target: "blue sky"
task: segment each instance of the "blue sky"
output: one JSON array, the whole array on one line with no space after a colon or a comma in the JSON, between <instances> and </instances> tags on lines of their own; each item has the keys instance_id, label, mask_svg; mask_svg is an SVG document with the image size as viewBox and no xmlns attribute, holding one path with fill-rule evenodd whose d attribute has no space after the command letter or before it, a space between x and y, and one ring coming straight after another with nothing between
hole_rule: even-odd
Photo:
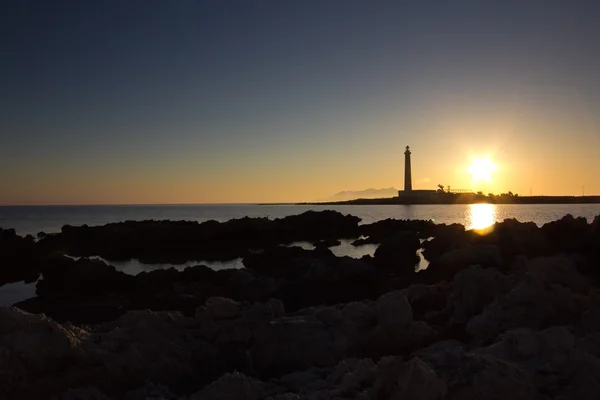
<instances>
[{"instance_id":1,"label":"blue sky","mask_svg":"<svg viewBox=\"0 0 600 400\"><path fill-rule=\"evenodd\" d=\"M599 6L592 1L420 1L410 2L324 1L41 1L7 0L0 8L0 96L0 204L152 203L302 201L325 197L338 191L397 186L402 184L402 151L407 143L413 147L415 186L425 188L440 183L461 187L472 186L465 168L473 156L491 156L499 167L490 191L528 192L531 185L538 194L577 194L584 183L588 193L600 193L599 167L600 46Z\"/></svg>"}]
</instances>

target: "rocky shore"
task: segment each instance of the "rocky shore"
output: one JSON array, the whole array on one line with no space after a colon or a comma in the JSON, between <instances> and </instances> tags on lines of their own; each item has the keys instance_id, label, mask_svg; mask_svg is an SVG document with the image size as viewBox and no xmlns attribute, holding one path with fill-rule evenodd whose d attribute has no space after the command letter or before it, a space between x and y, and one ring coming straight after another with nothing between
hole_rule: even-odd
<instances>
[{"instance_id":1,"label":"rocky shore","mask_svg":"<svg viewBox=\"0 0 600 400\"><path fill-rule=\"evenodd\" d=\"M0 310L0 399L240 399L244 400L341 399L595 399L600 391L600 216L593 221L568 216L542 226L508 219L481 232L467 231L460 225L437 225L429 221L387 220L361 226L357 218L326 210L275 220L246 218L222 223L212 221L204 223L156 221L127 222L96 227L63 227L61 233L22 238L10 230L0 230L0 284L24 280L36 282L37 297ZM220 260L242 257L245 269L214 271L204 265L127 275L102 261L85 258L94 256L116 261L135 257L145 262L184 262L197 259ZM328 249L340 239L353 239L355 245L378 244L374 255L360 258L337 257ZM430 264L425 271L415 271L419 249ZM306 250L289 244L303 240L315 244L315 250ZM64 256L85 257L76 260Z\"/></svg>"}]
</instances>

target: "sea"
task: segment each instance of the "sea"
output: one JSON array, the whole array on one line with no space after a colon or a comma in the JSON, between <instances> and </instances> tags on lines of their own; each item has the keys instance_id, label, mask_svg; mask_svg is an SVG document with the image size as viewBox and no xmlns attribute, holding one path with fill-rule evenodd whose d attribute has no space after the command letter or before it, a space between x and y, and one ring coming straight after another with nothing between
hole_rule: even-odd
<instances>
[{"instance_id":1,"label":"sea","mask_svg":"<svg viewBox=\"0 0 600 400\"><path fill-rule=\"evenodd\" d=\"M0 206L0 227L5 229L12 228L21 236L30 234L36 237L39 232L51 233L60 232L62 226L67 225L78 226L86 224L91 226L131 220L135 221L148 220L182 220L203 222L209 220L215 220L221 222L236 218L249 217L266 217L272 219L295 215L311 210L334 210L361 218L361 224L366 224L390 218L399 219L422 219L431 220L437 223L461 223L468 229L480 229L509 218L514 218L523 222L533 222L540 226L569 214L575 217L584 217L590 222L600 214L600 204L526 205L504 204L500 205L486 204L456 205L290 205L224 204L204 204L200 205L114 205L92 206ZM176 265L166 264L143 264L135 260L109 263L127 274L134 274L155 269L172 267L180 269L193 265L204 264L214 269L235 268L244 268L240 259L223 262L209 262L198 260ZM8 306L28 298L35 296L35 284L19 282L0 286L0 306ZM330 249L337 255L359 258L365 255L374 253L377 245L352 246L349 241L342 241L341 245ZM308 249L312 248L312 244L299 242L294 244ZM423 258L421 268L426 267L426 262Z\"/></svg>"}]
</instances>

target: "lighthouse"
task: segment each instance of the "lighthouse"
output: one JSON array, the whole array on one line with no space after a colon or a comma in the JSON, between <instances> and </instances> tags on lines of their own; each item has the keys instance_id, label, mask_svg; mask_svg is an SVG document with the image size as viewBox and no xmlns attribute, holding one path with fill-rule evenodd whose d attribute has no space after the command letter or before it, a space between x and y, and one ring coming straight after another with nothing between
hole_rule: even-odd
<instances>
[{"instance_id":1,"label":"lighthouse","mask_svg":"<svg viewBox=\"0 0 600 400\"><path fill-rule=\"evenodd\" d=\"M411 152L409 146L406 146L405 153L404 151L405 159L404 182L404 194L408 194L413 191L412 190L412 186L411 165Z\"/></svg>"},{"instance_id":2,"label":"lighthouse","mask_svg":"<svg viewBox=\"0 0 600 400\"><path fill-rule=\"evenodd\" d=\"M404 154L405 155L404 178L404 190L398 190L398 198L402 197L399 204L431 204L434 199L436 198L437 194L436 190L420 189L413 190L412 185L411 155L410 147L406 146Z\"/></svg>"}]
</instances>

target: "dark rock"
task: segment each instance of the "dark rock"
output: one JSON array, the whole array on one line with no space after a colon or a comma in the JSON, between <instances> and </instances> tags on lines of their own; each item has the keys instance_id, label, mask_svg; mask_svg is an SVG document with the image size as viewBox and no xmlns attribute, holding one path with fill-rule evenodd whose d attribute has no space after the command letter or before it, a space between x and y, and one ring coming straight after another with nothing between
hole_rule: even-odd
<instances>
[{"instance_id":1,"label":"dark rock","mask_svg":"<svg viewBox=\"0 0 600 400\"><path fill-rule=\"evenodd\" d=\"M399 292L392 292L382 296L375 302L351 303L343 307L320 307L304 309L292 315L271 321L266 328L256 333L251 351L253 364L259 376L278 376L295 370L306 369L312 366L325 367L334 365L345 357L364 353L380 355L406 351L427 338L431 333L426 324L413 321L412 311L406 298Z\"/></svg>"},{"instance_id":2,"label":"dark rock","mask_svg":"<svg viewBox=\"0 0 600 400\"><path fill-rule=\"evenodd\" d=\"M469 400L484 399L493 399L504 400L517 399L524 400L538 398L538 392L530 375L514 364L492 356L465 352L462 347L454 346L443 350L432 348L433 352L426 349L418 356L424 361L435 371L437 376L447 383L448 393L452 393L452 398Z\"/></svg>"},{"instance_id":3,"label":"dark rock","mask_svg":"<svg viewBox=\"0 0 600 400\"><path fill-rule=\"evenodd\" d=\"M39 252L34 240L30 235L24 238L17 235L14 229L0 229L0 286L6 283L16 282L20 281L33 282L38 279L44 255Z\"/></svg>"},{"instance_id":4,"label":"dark rock","mask_svg":"<svg viewBox=\"0 0 600 400\"><path fill-rule=\"evenodd\" d=\"M373 265L360 260L353 259L349 257L326 257L303 264L302 272L287 280L279 287L274 296L283 300L287 308L294 310L304 307L315 305L329 305L356 300L373 299L382 293L382 289L385 285L384 276L375 269Z\"/></svg>"},{"instance_id":5,"label":"dark rock","mask_svg":"<svg viewBox=\"0 0 600 400\"><path fill-rule=\"evenodd\" d=\"M518 256L525 256L529 258L547 255L553 251L543 231L532 222L520 222L515 219L507 219L502 222L494 225L490 233L484 236L477 238L481 242L497 245L501 248L502 256L506 263L511 263Z\"/></svg>"},{"instance_id":6,"label":"dark rock","mask_svg":"<svg viewBox=\"0 0 600 400\"><path fill-rule=\"evenodd\" d=\"M306 250L300 247L292 246L294 247L277 246L261 253L249 254L243 259L243 263L246 268L269 276L290 279L294 279L306 273L314 263L326 262L335 258L332 252L326 248L324 249Z\"/></svg>"},{"instance_id":7,"label":"dark rock","mask_svg":"<svg viewBox=\"0 0 600 400\"><path fill-rule=\"evenodd\" d=\"M466 268L455 275L452 288L451 303L453 307L454 317L459 323L465 323L472 317L482 312L485 307L501 296L506 294L511 287L511 283L508 277L493 269L483 269L477 265Z\"/></svg>"},{"instance_id":8,"label":"dark rock","mask_svg":"<svg viewBox=\"0 0 600 400\"><path fill-rule=\"evenodd\" d=\"M378 244L382 243L397 232L401 231L412 232L420 238L425 239L431 236L436 227L432 220L406 220L386 219L370 224L360 225L360 234L368 238L362 240L361 244Z\"/></svg>"},{"instance_id":9,"label":"dark rock","mask_svg":"<svg viewBox=\"0 0 600 400\"><path fill-rule=\"evenodd\" d=\"M39 281L36 286L38 295L46 297L68 295L72 295L91 296L99 294L112 293L121 293L127 291L134 278L99 260L81 259L75 261L62 257L52 264L46 264L43 270L43 279Z\"/></svg>"},{"instance_id":10,"label":"dark rock","mask_svg":"<svg viewBox=\"0 0 600 400\"><path fill-rule=\"evenodd\" d=\"M415 320L421 320L433 326L445 325L451 316L449 305L449 301L453 285L448 283L443 282L435 285L430 285L416 284L402 290L402 294L407 298L413 311Z\"/></svg>"},{"instance_id":11,"label":"dark rock","mask_svg":"<svg viewBox=\"0 0 600 400\"><path fill-rule=\"evenodd\" d=\"M465 230L464 226L460 224L453 224L449 225L441 224L436 226L433 232L433 239L423 242L423 256L429 261L435 260L443 254L452 250L467 246L470 241L470 236Z\"/></svg>"},{"instance_id":12,"label":"dark rock","mask_svg":"<svg viewBox=\"0 0 600 400\"><path fill-rule=\"evenodd\" d=\"M600 388L600 267L600 217L590 223L569 216L542 227L507 219L482 234L456 226L412 225L391 220L362 230L353 219L336 234L369 234L368 242L381 243L374 257L337 257L321 246L314 250L279 246L291 239L326 242L334 238L333 230L324 226L315 238L305 232L319 220L340 218L336 213L325 216L318 214L285 220L248 219L222 224L213 221L202 224L152 222L143 228L130 223L100 229L64 226L61 240L50 234L36 244L32 237L19 238L13 231L2 231L1 243L14 243L17 251L1 246L0 260L17 260L31 249L31 270L44 272L37 286L39 297L19 303L20 308L52 316L30 315L15 309L0 309L0 398L148 398L246 398L250 399L347 398L498 399L595 398ZM189 256L199 248L202 254L244 254L246 269L214 271L205 266L149 271L130 277L99 261L48 256L72 245L80 251L108 247L103 241L109 233L131 241L111 250L118 256L139 252L149 258ZM425 233L435 238L423 244L431 260L428 270L414 273L415 254ZM187 230L197 238L177 245L174 239ZM159 245L166 239L166 248L147 250L147 244ZM233 250L226 250L225 236L231 234ZM258 243L264 251L249 254L247 250ZM93 236L100 244L88 242ZM174 240L164 238L170 232Z\"/></svg>"},{"instance_id":13,"label":"dark rock","mask_svg":"<svg viewBox=\"0 0 600 400\"><path fill-rule=\"evenodd\" d=\"M558 220L544 224L541 229L544 233L551 247L553 252L561 252L570 253L584 250L590 236L591 229L584 217L575 218L569 214Z\"/></svg>"},{"instance_id":14,"label":"dark rock","mask_svg":"<svg viewBox=\"0 0 600 400\"><path fill-rule=\"evenodd\" d=\"M64 226L60 233L47 236L40 241L40 246L46 249L62 248L72 256L90 256L97 255L109 260L121 260L136 258L145 263L181 263L191 260L228 260L246 256L251 249L260 249L300 241L334 240L346 237L357 237L359 218L333 211L308 211L302 214L273 220L265 218L247 218L235 219L225 222L208 221L203 223L180 221L130 221L92 227L84 226L78 227Z\"/></svg>"},{"instance_id":15,"label":"dark rock","mask_svg":"<svg viewBox=\"0 0 600 400\"><path fill-rule=\"evenodd\" d=\"M317 248L326 248L335 247L341 245L341 241L336 239L326 239L328 240L323 240L315 242L312 244Z\"/></svg>"},{"instance_id":16,"label":"dark rock","mask_svg":"<svg viewBox=\"0 0 600 400\"><path fill-rule=\"evenodd\" d=\"M43 312L48 314L59 321L70 321L78 323L98 323L109 320L113 320L126 311L128 304L126 296L132 289L134 277L118 272L115 268L97 260L83 259L76 261L63 257L56 257L47 260L43 268L43 278L36 284L36 290L38 297L18 304L22 309L33 312Z\"/></svg>"},{"instance_id":17,"label":"dark rock","mask_svg":"<svg viewBox=\"0 0 600 400\"><path fill-rule=\"evenodd\" d=\"M374 262L378 267L408 275L414 275L415 265L418 263L419 259L416 253L420 246L420 242L416 233L408 231L400 231L387 238L376 250L374 256Z\"/></svg>"},{"instance_id":18,"label":"dark rock","mask_svg":"<svg viewBox=\"0 0 600 400\"><path fill-rule=\"evenodd\" d=\"M360 238L351 242L352 245L356 247L359 246L361 246L367 244L373 244L374 240L373 241L368 238Z\"/></svg>"},{"instance_id":19,"label":"dark rock","mask_svg":"<svg viewBox=\"0 0 600 400\"><path fill-rule=\"evenodd\" d=\"M454 279L454 275L469 266L474 265L478 265L488 268L497 268L501 266L502 260L500 249L494 245L479 245L475 246L469 246L452 250L443 254L429 264L427 269L418 273L419 281L430 284L442 281L450 281Z\"/></svg>"},{"instance_id":20,"label":"dark rock","mask_svg":"<svg viewBox=\"0 0 600 400\"><path fill-rule=\"evenodd\" d=\"M504 331L521 327L529 327L535 329L542 329L554 325L565 325L580 321L584 309L581 303L568 288L560 287L551 287L546 285L538 279L528 274L523 279L517 286L485 308L483 312L469 320L466 329L470 336L486 342L495 338Z\"/></svg>"},{"instance_id":21,"label":"dark rock","mask_svg":"<svg viewBox=\"0 0 600 400\"><path fill-rule=\"evenodd\" d=\"M266 392L264 383L252 378L236 372L226 374L200 391L191 396L189 400L258 400L265 397Z\"/></svg>"},{"instance_id":22,"label":"dark rock","mask_svg":"<svg viewBox=\"0 0 600 400\"><path fill-rule=\"evenodd\" d=\"M447 391L447 384L436 373L429 365L417 358L413 358L407 363L396 357L383 357L377 365L377 378L373 386L373 392L374 398L407 399L437 400L445 398Z\"/></svg>"}]
</instances>

